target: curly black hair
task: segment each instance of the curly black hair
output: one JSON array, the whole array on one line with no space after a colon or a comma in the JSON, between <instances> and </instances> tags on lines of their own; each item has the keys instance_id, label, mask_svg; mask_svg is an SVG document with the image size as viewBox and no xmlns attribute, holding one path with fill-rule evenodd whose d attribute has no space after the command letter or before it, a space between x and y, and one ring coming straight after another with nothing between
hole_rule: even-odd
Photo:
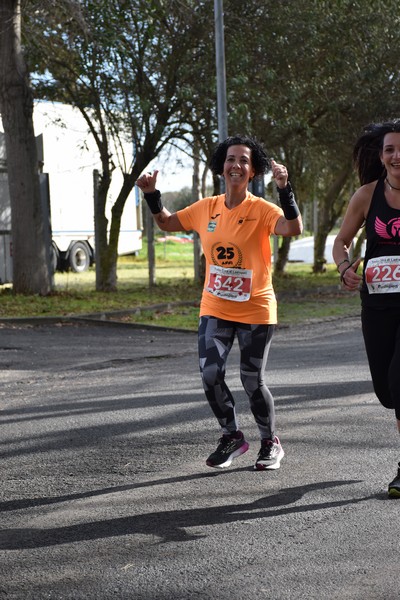
<instances>
[{"instance_id":1,"label":"curly black hair","mask_svg":"<svg viewBox=\"0 0 400 600\"><path fill-rule=\"evenodd\" d=\"M364 127L363 131L356 143L353 150L353 161L358 174L361 185L369 183L386 175L386 171L382 164L380 156L383 146L384 138L386 134L391 132L400 133L400 119L393 119L380 123L372 123Z\"/></svg>"},{"instance_id":2,"label":"curly black hair","mask_svg":"<svg viewBox=\"0 0 400 600\"><path fill-rule=\"evenodd\" d=\"M235 145L244 145L250 148L252 165L255 171L255 177L262 175L271 169L271 161L263 147L255 138L239 135L235 135L218 144L213 154L209 163L209 167L214 175L222 175L224 167L224 163L227 155L228 147Z\"/></svg>"}]
</instances>

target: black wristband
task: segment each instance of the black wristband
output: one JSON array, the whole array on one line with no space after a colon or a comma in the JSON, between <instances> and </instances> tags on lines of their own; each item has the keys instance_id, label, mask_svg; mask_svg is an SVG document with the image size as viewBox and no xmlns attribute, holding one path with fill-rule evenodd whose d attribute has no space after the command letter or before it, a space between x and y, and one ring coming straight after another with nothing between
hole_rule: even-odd
<instances>
[{"instance_id":1,"label":"black wristband","mask_svg":"<svg viewBox=\"0 0 400 600\"><path fill-rule=\"evenodd\" d=\"M284 215L287 220L293 220L297 218L300 214L300 212L296 202L294 194L291 187L290 183L288 182L285 188L279 188L278 186L279 199Z\"/></svg>"},{"instance_id":2,"label":"black wristband","mask_svg":"<svg viewBox=\"0 0 400 600\"><path fill-rule=\"evenodd\" d=\"M154 192L148 193L144 193L144 197L152 214L156 214L160 213L163 209L163 205L161 201L161 194L159 190L155 190Z\"/></svg>"}]
</instances>

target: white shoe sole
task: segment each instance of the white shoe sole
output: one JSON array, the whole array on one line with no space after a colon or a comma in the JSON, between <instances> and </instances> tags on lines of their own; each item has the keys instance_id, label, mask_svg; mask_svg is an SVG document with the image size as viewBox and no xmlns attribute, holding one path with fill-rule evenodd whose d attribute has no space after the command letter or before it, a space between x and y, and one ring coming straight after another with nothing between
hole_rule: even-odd
<instances>
[{"instance_id":1,"label":"white shoe sole","mask_svg":"<svg viewBox=\"0 0 400 600\"><path fill-rule=\"evenodd\" d=\"M221 464L217 465L211 465L207 463L206 464L211 467L221 469L226 468L230 466L234 458L235 458L245 453L249 449L249 445L246 441L242 446L235 451L229 456L228 460Z\"/></svg>"},{"instance_id":2,"label":"white shoe sole","mask_svg":"<svg viewBox=\"0 0 400 600\"><path fill-rule=\"evenodd\" d=\"M262 461L257 461L254 466L254 470L276 470L280 468L280 463L281 461L284 456L284 452L282 448L276 458L276 462L270 465L266 464L265 463L264 465Z\"/></svg>"}]
</instances>

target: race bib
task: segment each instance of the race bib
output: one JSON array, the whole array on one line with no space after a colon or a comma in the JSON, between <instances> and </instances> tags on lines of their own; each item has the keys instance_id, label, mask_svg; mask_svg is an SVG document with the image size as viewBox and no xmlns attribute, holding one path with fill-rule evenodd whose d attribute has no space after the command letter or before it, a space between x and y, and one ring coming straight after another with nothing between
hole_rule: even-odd
<instances>
[{"instance_id":1,"label":"race bib","mask_svg":"<svg viewBox=\"0 0 400 600\"><path fill-rule=\"evenodd\" d=\"M216 296L230 301L243 302L249 300L251 291L252 279L252 270L237 268L226 268L212 265L210 266L209 279L206 288L206 290Z\"/></svg>"},{"instance_id":2,"label":"race bib","mask_svg":"<svg viewBox=\"0 0 400 600\"><path fill-rule=\"evenodd\" d=\"M395 293L400 293L400 257L396 256L386 256L382 257L377 257L369 260L365 270L365 282L370 294Z\"/></svg>"}]
</instances>

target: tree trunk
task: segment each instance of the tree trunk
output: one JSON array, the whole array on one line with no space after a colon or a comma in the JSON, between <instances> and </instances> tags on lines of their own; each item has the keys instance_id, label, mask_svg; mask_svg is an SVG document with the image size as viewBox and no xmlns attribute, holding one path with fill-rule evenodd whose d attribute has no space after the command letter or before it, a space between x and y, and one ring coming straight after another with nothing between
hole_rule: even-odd
<instances>
[{"instance_id":1,"label":"tree trunk","mask_svg":"<svg viewBox=\"0 0 400 600\"><path fill-rule=\"evenodd\" d=\"M110 182L109 173L100 175L95 175L94 182L94 210L95 232L95 252L96 274L96 291L116 291L117 279L116 271L117 265L117 257L114 261L114 248L109 241L108 220L105 215L105 208ZM117 245L115 251L117 256L118 240L117 238Z\"/></svg>"},{"instance_id":2,"label":"tree trunk","mask_svg":"<svg viewBox=\"0 0 400 600\"><path fill-rule=\"evenodd\" d=\"M318 222L317 229L314 240L314 258L313 273L324 273L326 269L326 261L324 256L327 236L328 236L342 211L344 200L344 192L348 183L349 183L352 171L352 164L350 160L347 160L330 185L325 195L321 198L318 208Z\"/></svg>"},{"instance_id":3,"label":"tree trunk","mask_svg":"<svg viewBox=\"0 0 400 600\"><path fill-rule=\"evenodd\" d=\"M283 273L287 262L290 248L291 237L283 237L281 245L278 251L278 256L275 264L274 271L276 273Z\"/></svg>"},{"instance_id":4,"label":"tree trunk","mask_svg":"<svg viewBox=\"0 0 400 600\"><path fill-rule=\"evenodd\" d=\"M33 100L22 52L20 40L21 18L20 0L3 0L0 5L0 108L5 136L8 176L11 205L13 268L13 288L15 293L48 295L51 291L52 281L50 266L50 238L49 233L50 223L41 200L37 154L32 118L33 108Z\"/></svg>"},{"instance_id":5,"label":"tree trunk","mask_svg":"<svg viewBox=\"0 0 400 600\"><path fill-rule=\"evenodd\" d=\"M360 234L357 239L357 241L354 246L353 253L354 258L357 258L362 257L363 259L362 251L362 247L364 242L366 238L366 234L365 227L363 227Z\"/></svg>"},{"instance_id":6,"label":"tree trunk","mask_svg":"<svg viewBox=\"0 0 400 600\"><path fill-rule=\"evenodd\" d=\"M314 252L313 273L320 274L326 272L326 267L325 250L327 237L329 233L324 229L319 228L317 232L314 237Z\"/></svg>"}]
</instances>

